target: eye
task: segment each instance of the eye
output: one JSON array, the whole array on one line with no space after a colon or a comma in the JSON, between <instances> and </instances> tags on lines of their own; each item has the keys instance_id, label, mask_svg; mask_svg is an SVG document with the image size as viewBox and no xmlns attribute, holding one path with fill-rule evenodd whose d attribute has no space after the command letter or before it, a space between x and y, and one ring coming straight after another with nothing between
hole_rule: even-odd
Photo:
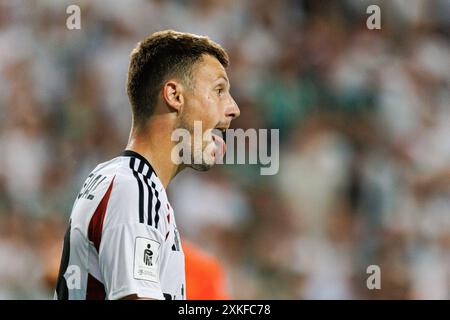
<instances>
[{"instance_id":1,"label":"eye","mask_svg":"<svg viewBox=\"0 0 450 320\"><path fill-rule=\"evenodd\" d=\"M223 96L225 92L225 87L222 85L217 85L215 88L215 90L217 93L219 97Z\"/></svg>"}]
</instances>

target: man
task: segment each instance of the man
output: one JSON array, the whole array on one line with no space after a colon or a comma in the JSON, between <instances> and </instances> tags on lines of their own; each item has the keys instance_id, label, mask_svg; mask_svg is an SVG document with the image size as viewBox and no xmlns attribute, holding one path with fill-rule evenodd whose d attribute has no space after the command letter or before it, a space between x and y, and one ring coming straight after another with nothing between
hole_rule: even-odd
<instances>
[{"instance_id":1,"label":"man","mask_svg":"<svg viewBox=\"0 0 450 320\"><path fill-rule=\"evenodd\" d=\"M186 299L185 279L184 256L173 210L168 201L165 189L173 177L184 168L188 166L200 171L208 170L225 151L225 143L219 136L211 133L212 129L226 130L233 119L239 116L240 111L229 92L230 86L225 69L228 64L228 56L220 46L207 38L168 30L155 33L138 44L131 54L127 83L127 89L132 111L132 126L128 144L125 151L119 156L96 167L86 180L73 206L69 227L65 237L62 257L55 296L60 299ZM192 161L178 162L172 155L177 142L172 140L172 134L178 128L191 133L191 137L179 152L185 157L188 150ZM203 143L194 143L194 122L202 124ZM194 154L202 154L201 161L194 161Z\"/></svg>"}]
</instances>

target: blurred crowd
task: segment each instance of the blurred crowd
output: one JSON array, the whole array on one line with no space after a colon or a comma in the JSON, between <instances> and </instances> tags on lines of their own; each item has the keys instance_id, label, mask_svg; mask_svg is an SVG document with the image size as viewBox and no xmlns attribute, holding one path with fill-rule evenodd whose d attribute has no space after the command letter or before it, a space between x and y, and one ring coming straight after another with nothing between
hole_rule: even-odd
<instances>
[{"instance_id":1,"label":"blurred crowd","mask_svg":"<svg viewBox=\"0 0 450 320\"><path fill-rule=\"evenodd\" d=\"M218 259L223 266L231 299L450 299L450 102L450 2L446 0L339 1L287 0L234 0L120 1L0 0L0 299L51 299L62 246L62 241L73 201L86 176L96 165L118 155L127 143L131 115L125 89L129 53L138 41L152 32L169 28L208 36L228 49L231 62L228 72L232 86L232 93L241 110L241 117L233 122L234 128L280 128L280 170L275 176L261 176L259 165L221 165L204 174L186 170L169 185L169 198L175 210L181 235ZM81 30L66 29L66 7L77 3L81 9ZM366 29L367 7L373 3L381 7L381 30ZM381 272L381 290L369 290L366 285L369 265L379 265Z\"/></svg>"}]
</instances>

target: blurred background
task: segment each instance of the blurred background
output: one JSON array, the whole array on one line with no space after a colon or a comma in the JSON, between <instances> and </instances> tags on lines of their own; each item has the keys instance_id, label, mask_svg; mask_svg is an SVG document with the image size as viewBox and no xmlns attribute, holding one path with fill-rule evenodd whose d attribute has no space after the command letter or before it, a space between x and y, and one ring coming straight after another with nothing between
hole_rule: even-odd
<instances>
[{"instance_id":1,"label":"blurred background","mask_svg":"<svg viewBox=\"0 0 450 320\"><path fill-rule=\"evenodd\" d=\"M169 28L208 36L228 49L231 61L228 72L232 85L232 93L241 110L241 117L233 122L233 128L280 128L280 173L261 177L259 165L221 165L204 174L186 170L169 185L169 198L175 210L181 235L220 262L230 298L241 299L450 299L450 291L450 0L330 1L258 0L132 1L0 0L0 299L51 299L62 248L62 242L73 202L86 176L96 165L120 154L127 142L131 116L125 89L129 53L138 41L152 32ZM66 29L66 7L72 3L81 6L81 30ZM381 267L381 290L366 289L367 268L372 263ZM368 30L366 8L373 3L381 7L381 30Z\"/></svg>"}]
</instances>

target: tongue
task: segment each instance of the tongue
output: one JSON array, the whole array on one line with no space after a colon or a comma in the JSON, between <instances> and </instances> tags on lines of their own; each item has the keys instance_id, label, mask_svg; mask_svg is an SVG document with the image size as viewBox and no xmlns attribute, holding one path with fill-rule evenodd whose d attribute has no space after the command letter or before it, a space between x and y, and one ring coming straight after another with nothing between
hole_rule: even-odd
<instances>
[{"instance_id":1,"label":"tongue","mask_svg":"<svg viewBox=\"0 0 450 320\"><path fill-rule=\"evenodd\" d=\"M216 162L219 158L220 160L224 155L226 151L226 145L224 141L220 136L216 134L212 134L212 137L216 145L216 149L217 147L215 154Z\"/></svg>"}]
</instances>

